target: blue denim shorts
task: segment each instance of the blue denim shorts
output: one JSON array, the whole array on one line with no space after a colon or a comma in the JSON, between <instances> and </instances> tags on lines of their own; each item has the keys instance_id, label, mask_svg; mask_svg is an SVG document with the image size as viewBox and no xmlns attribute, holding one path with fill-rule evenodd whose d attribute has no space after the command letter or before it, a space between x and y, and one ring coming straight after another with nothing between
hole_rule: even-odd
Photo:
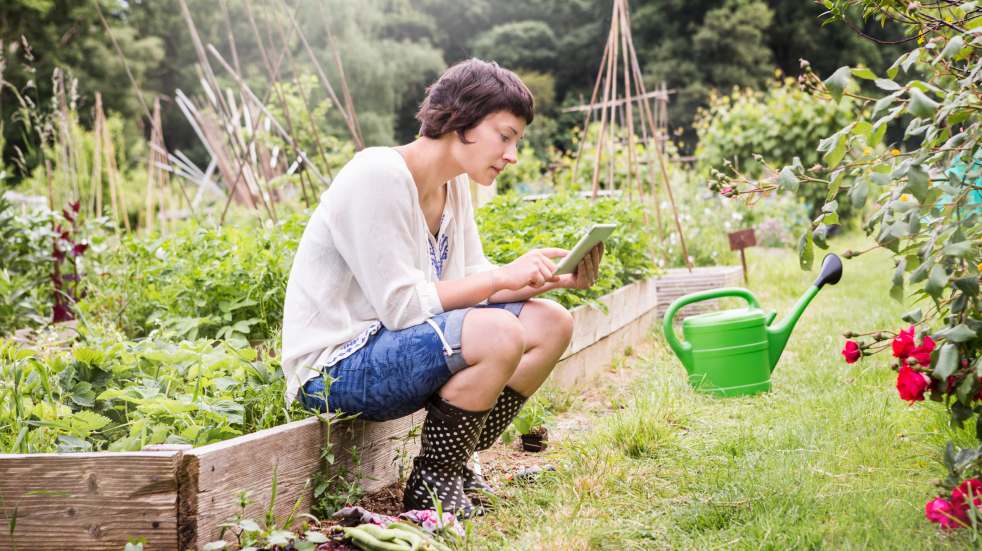
<instances>
[{"instance_id":1,"label":"blue denim shorts","mask_svg":"<svg viewBox=\"0 0 982 551\"><path fill-rule=\"evenodd\" d=\"M328 373L332 380L325 404L324 398L325 380L323 373L308 381L299 392L298 399L307 409L323 412L327 410L349 414L358 414L361 419L383 421L405 416L421 408L454 374L467 366L461 351L462 326L464 318L471 308L466 308L440 313L429 320L441 329L446 345L429 321L399 331L389 331L383 327L367 341L363 347L329 368ZM519 317L525 302L477 305L473 308L501 308ZM452 349L448 356L447 345Z\"/></svg>"}]
</instances>

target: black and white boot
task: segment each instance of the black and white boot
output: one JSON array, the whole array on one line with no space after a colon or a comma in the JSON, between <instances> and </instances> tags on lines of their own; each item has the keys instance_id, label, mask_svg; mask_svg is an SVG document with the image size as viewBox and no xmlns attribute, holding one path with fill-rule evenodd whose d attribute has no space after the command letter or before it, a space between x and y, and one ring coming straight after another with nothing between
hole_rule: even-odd
<instances>
[{"instance_id":1,"label":"black and white boot","mask_svg":"<svg viewBox=\"0 0 982 551\"><path fill-rule=\"evenodd\" d=\"M526 402L527 398L506 385L488 415L476 445L475 451L482 451L490 448L511 423ZM463 487L466 492L477 493L485 493L494 494L493 490L481 474L466 466L463 470Z\"/></svg>"},{"instance_id":2,"label":"black and white boot","mask_svg":"<svg viewBox=\"0 0 982 551\"><path fill-rule=\"evenodd\" d=\"M428 405L428 413L422 428L420 453L413 461L414 465L404 491L403 505L406 510L419 509L435 509L434 497L439 499L443 511L466 517L479 513L463 490L462 472L466 462L473 453L489 411L472 412L458 408L436 395Z\"/></svg>"}]
</instances>

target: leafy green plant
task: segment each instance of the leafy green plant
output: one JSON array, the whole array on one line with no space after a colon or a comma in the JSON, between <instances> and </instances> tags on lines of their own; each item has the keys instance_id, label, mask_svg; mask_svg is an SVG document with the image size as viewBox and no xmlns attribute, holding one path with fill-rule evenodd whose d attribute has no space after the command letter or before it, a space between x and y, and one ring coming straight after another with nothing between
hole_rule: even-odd
<instances>
[{"instance_id":1,"label":"leafy green plant","mask_svg":"<svg viewBox=\"0 0 982 551\"><path fill-rule=\"evenodd\" d=\"M497 197L479 209L476 215L485 253L491 261L500 264L508 263L531 249L541 247L572 247L592 222L617 222L619 227L606 243L606 251L597 282L590 290L557 290L548 294L568 308L588 302L629 283L654 275L654 264L652 254L654 248L653 235L645 228L643 207L639 203L607 198L593 200L578 198L570 194L557 194L541 200L527 201L513 192Z\"/></svg>"},{"instance_id":2,"label":"leafy green plant","mask_svg":"<svg viewBox=\"0 0 982 551\"><path fill-rule=\"evenodd\" d=\"M314 551L319 545L329 541L328 536L310 526L319 526L319 521L315 516L304 513L298 514L302 499L298 497L286 519L281 523L277 523L273 512L277 497L277 470L274 465L271 496L266 508L264 527L244 513L251 502L247 492L240 492L239 497L239 511L228 521L220 525L219 539L205 544L203 551L234 550L282 549L289 548L298 551ZM298 517L304 519L296 533L292 528ZM223 538L230 533L235 539L233 545Z\"/></svg>"},{"instance_id":3,"label":"leafy green plant","mask_svg":"<svg viewBox=\"0 0 982 551\"><path fill-rule=\"evenodd\" d=\"M785 77L773 82L766 91L736 88L728 95L710 94L708 108L699 110L695 124L699 141L695 152L700 172L704 174L729 164L736 170L750 178L759 178L766 169L766 165L756 161L757 158L779 165L790 164L796 157L803 166L813 166L821 160L814 146L819 140L852 121L856 118L857 103L847 98L840 102L819 101L799 86L793 78ZM816 185L799 190L799 196L805 199L811 212L817 213L824 204L825 190ZM842 218L846 218L851 211L843 207Z\"/></svg>"},{"instance_id":4,"label":"leafy green plant","mask_svg":"<svg viewBox=\"0 0 982 551\"><path fill-rule=\"evenodd\" d=\"M271 338L280 328L285 291L293 254L303 229L303 215L297 214L272 225L253 227L247 224L240 227L204 228L191 223L168 237L125 236L118 251L106 264L99 278L90 278L86 289L86 298L79 303L79 310L92 325L117 328L132 339L152 335L178 339L215 338L225 339L239 347Z\"/></svg>"},{"instance_id":5,"label":"leafy green plant","mask_svg":"<svg viewBox=\"0 0 982 551\"><path fill-rule=\"evenodd\" d=\"M502 435L502 440L506 445L511 443L517 436L532 434L542 428L553 418L553 413L547 408L546 403L533 395L519 412L511 424Z\"/></svg>"},{"instance_id":6,"label":"leafy green plant","mask_svg":"<svg viewBox=\"0 0 982 551\"><path fill-rule=\"evenodd\" d=\"M0 194L0 335L12 332L18 328L36 326L45 323L51 308L51 295L47 285L50 272L51 243L53 238L52 225L52 216L46 212L17 213L15 207Z\"/></svg>"},{"instance_id":7,"label":"leafy green plant","mask_svg":"<svg viewBox=\"0 0 982 551\"><path fill-rule=\"evenodd\" d=\"M342 466L334 452L332 432L339 429L350 430L351 426L340 425L344 421L352 420L355 416L348 416L338 413L318 414L325 426L326 433L320 457L322 466L313 480L313 502L310 510L317 516L328 517L345 506L352 504L366 494L358 476L361 463L359 451L356 447L340 450L349 460L350 468ZM325 385L325 393L322 399L327 403L327 392L332 381L328 380Z\"/></svg>"},{"instance_id":8,"label":"leafy green plant","mask_svg":"<svg viewBox=\"0 0 982 551\"><path fill-rule=\"evenodd\" d=\"M149 444L172 443L203 445L287 422L292 418L310 415L297 404L282 408L282 398L286 385L276 363L258 360L255 350L205 340L180 342L154 341L135 342L108 340L75 343L70 349L37 352L0 339L0 450L22 453L92 451L98 450L123 451L138 450Z\"/></svg>"}]
</instances>

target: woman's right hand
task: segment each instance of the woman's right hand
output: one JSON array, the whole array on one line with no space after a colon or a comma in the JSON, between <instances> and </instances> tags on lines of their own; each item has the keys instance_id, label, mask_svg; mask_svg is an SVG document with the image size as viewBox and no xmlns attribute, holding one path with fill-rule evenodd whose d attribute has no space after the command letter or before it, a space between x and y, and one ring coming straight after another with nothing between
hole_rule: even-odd
<instances>
[{"instance_id":1,"label":"woman's right hand","mask_svg":"<svg viewBox=\"0 0 982 551\"><path fill-rule=\"evenodd\" d=\"M570 252L560 248L543 248L532 250L510 263L497 269L495 275L495 289L519 290L527 286L538 288L542 287L545 283L557 281L558 277L553 275L556 268L550 258L562 258Z\"/></svg>"}]
</instances>

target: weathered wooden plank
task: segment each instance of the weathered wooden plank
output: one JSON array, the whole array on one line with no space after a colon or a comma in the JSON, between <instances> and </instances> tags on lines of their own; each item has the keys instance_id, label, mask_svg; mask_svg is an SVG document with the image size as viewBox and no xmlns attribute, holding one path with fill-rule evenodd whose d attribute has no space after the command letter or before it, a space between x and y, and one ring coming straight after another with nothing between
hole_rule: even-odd
<instances>
[{"instance_id":1,"label":"weathered wooden plank","mask_svg":"<svg viewBox=\"0 0 982 551\"><path fill-rule=\"evenodd\" d=\"M645 336L652 323L656 323L659 317L654 310L650 310L640 317L573 355L560 361L554 369L550 379L553 383L562 388L573 388L580 385L586 384L604 372L610 364L612 356L623 351L626 347L635 343Z\"/></svg>"},{"instance_id":2,"label":"weathered wooden plank","mask_svg":"<svg viewBox=\"0 0 982 551\"><path fill-rule=\"evenodd\" d=\"M564 359L568 358L629 323L648 310L656 306L656 287L654 278L623 287L601 298L599 302L607 305L607 313L590 305L578 306L571 311L574 319L574 329L570 344L560 358Z\"/></svg>"},{"instance_id":3,"label":"weathered wooden plank","mask_svg":"<svg viewBox=\"0 0 982 551\"><path fill-rule=\"evenodd\" d=\"M299 499L299 511L309 511L313 496L313 481L322 466L321 454L328 431L317 417L303 420L188 451L182 460L180 509L181 519L180 538L182 546L200 546L219 537L220 525L240 511L238 497L241 492L249 492L252 502L244 514L260 519L271 501L274 469L276 473L277 496L273 511L279 521L285 520ZM352 481L370 493L398 479L401 459L410 459L419 449L415 439L407 438L414 426L422 421L422 411L403 418L380 423L354 420L333 425L330 437L336 461L330 469L331 475Z\"/></svg>"},{"instance_id":4,"label":"weathered wooden plank","mask_svg":"<svg viewBox=\"0 0 982 551\"><path fill-rule=\"evenodd\" d=\"M177 505L178 490L177 475L181 451L156 452L0 455L0 549L61 550L67 549L120 551L130 538L145 538L147 549L177 549L178 510ZM14 516L16 521L13 533L8 529Z\"/></svg>"},{"instance_id":5,"label":"weathered wooden plank","mask_svg":"<svg viewBox=\"0 0 982 551\"><path fill-rule=\"evenodd\" d=\"M742 277L742 269L739 265L714 267L696 268L691 274L685 269L673 269L656 279L657 291L657 305L658 311L662 316L674 301L683 296L692 293L709 289L739 285ZM714 310L718 308L716 300L697 303L687 306L680 311L675 318L682 319L688 316Z\"/></svg>"}]
</instances>

